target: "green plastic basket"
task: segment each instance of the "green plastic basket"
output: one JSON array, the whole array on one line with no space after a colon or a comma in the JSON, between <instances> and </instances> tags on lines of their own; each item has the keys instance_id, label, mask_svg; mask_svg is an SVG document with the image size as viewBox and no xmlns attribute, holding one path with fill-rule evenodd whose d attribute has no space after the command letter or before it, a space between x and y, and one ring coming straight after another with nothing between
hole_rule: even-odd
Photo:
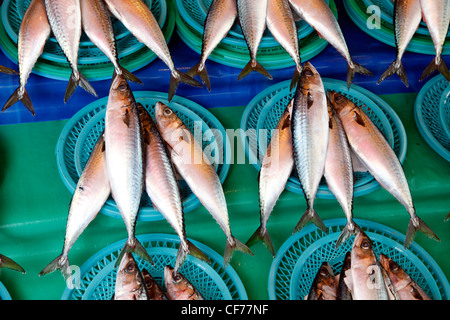
<instances>
[{"instance_id":1,"label":"green plastic basket","mask_svg":"<svg viewBox=\"0 0 450 320\"><path fill-rule=\"evenodd\" d=\"M418 95L415 102L414 114L417 127L422 136L429 145L434 150L442 157L448 161L450 161L450 138L444 126L444 122L449 123L448 107L446 107L447 111L445 113L439 111L444 91L448 90L449 83L442 75L438 75L430 80L423 86ZM443 103L448 104L448 98ZM441 115L446 118L441 119Z\"/></svg>"},{"instance_id":2,"label":"green plastic basket","mask_svg":"<svg viewBox=\"0 0 450 320\"><path fill-rule=\"evenodd\" d=\"M223 266L223 257L205 245L194 240L188 239L208 257L210 264L188 255L179 270L194 286L206 300L248 300L245 289L239 277L230 264L224 270ZM79 279L75 274L74 288L65 288L61 300L111 300L114 294L117 269L113 267L126 240L125 239L112 244L101 250L90 258L80 267ZM178 248L180 242L177 236L165 234L147 234L136 236L155 262L153 266L139 257L134 257L141 271L144 267L160 286L164 287L164 269L166 265L174 266Z\"/></svg>"},{"instance_id":3,"label":"green plastic basket","mask_svg":"<svg viewBox=\"0 0 450 320\"><path fill-rule=\"evenodd\" d=\"M253 98L247 106L241 119L241 141L250 162L258 172L261 167L261 163L267 147L262 141L269 141L272 132L285 108L294 96L295 91L289 92L290 80L286 80L268 88ZM401 162L405 160L407 145L407 139L405 130L401 121L391 107L377 96L363 88L353 85L348 91L346 82L327 78L322 78L326 90L335 90L345 95L362 108L384 135ZM355 197L367 194L380 187L379 183L368 173L355 173L354 192ZM293 172L286 185L286 189L299 194L304 194L297 176ZM329 190L324 177L319 186L317 198L335 199L335 195Z\"/></svg>"},{"instance_id":4,"label":"green plastic basket","mask_svg":"<svg viewBox=\"0 0 450 320\"><path fill-rule=\"evenodd\" d=\"M325 233L314 225L310 225L288 238L278 251L270 270L268 282L268 292L270 300L302 300L308 294L313 281L321 264L328 260L335 274L340 274L345 255L351 248L355 236L352 236L336 250L335 243L346 223L346 219L332 219L323 221L329 233ZM425 292L434 300L448 300L450 296L450 285L444 273L431 256L420 246L416 243L412 243L408 249L404 249L404 241L405 237L402 233L381 224L365 220L355 219L356 223L361 227L373 242L376 255L383 253L398 263Z\"/></svg>"},{"instance_id":5,"label":"green plastic basket","mask_svg":"<svg viewBox=\"0 0 450 320\"><path fill-rule=\"evenodd\" d=\"M40 58L38 60L33 69L33 73L49 78L60 80L68 80L72 71L62 51L57 43L49 39ZM153 61L157 56L129 33L129 34L117 40L117 48L120 63L123 67L132 72L141 68ZM96 47L88 46L79 49L79 70L86 78L92 81L110 79L114 69L112 64L100 50ZM152 10L159 21L164 23L161 28L168 43L174 31L175 23L175 11L172 5L164 0L155 0L151 2L152 4ZM14 63L18 63L18 57L17 40L14 41L8 34L5 23L0 23L0 47L5 55ZM14 16L14 11L17 18L18 7L6 6L9 2L4 2L2 6L2 12L7 9L12 12L8 14ZM20 21L15 20L15 24L11 24L10 28L13 30L20 28Z\"/></svg>"},{"instance_id":6,"label":"green plastic basket","mask_svg":"<svg viewBox=\"0 0 450 320\"><path fill-rule=\"evenodd\" d=\"M104 97L84 107L69 120L61 133L56 146L56 157L58 169L63 182L70 192L73 193L83 169L87 162L96 142L104 129L104 119L108 97ZM202 144L203 150L207 150L206 154L214 157L213 161L220 180L223 183L228 173L231 161L230 142L223 126L207 109L187 99L178 96L174 97L170 104L167 100L167 93L147 91L136 91L134 94L136 101L141 103L154 117L154 107L158 100L170 106L191 131L197 140ZM162 220L165 218L153 206L149 197L144 191L138 216L139 221L151 221ZM184 180L179 182L183 203L183 208L185 213L193 210L201 205L198 199L192 192ZM106 202L100 212L112 217L121 218L120 212L111 196Z\"/></svg>"}]
</instances>

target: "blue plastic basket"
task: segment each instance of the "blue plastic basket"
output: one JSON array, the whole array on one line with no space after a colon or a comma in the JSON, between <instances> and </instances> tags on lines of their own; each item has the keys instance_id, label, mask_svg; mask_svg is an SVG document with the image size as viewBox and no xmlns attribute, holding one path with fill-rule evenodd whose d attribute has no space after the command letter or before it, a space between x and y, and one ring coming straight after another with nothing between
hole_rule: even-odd
<instances>
[{"instance_id":1,"label":"blue plastic basket","mask_svg":"<svg viewBox=\"0 0 450 320\"><path fill-rule=\"evenodd\" d=\"M415 121L419 131L425 140L430 146L434 150L441 156L448 161L450 161L450 137L448 136L440 118L439 106L444 90L446 90L450 83L441 75L438 75L427 82L420 91L416 99L414 111ZM447 124L449 118L447 117Z\"/></svg>"},{"instance_id":2,"label":"blue plastic basket","mask_svg":"<svg viewBox=\"0 0 450 320\"><path fill-rule=\"evenodd\" d=\"M247 294L239 277L230 264L224 270L223 265L223 257L205 245L194 240L188 239L208 257L210 264L188 255L179 270L199 291L206 300L248 300ZM79 282L74 281L74 288L65 288L61 300L110 300L114 293L117 270L114 265L126 239L112 244L101 250L90 258L81 266ZM153 259L154 265L138 257L134 257L141 270L145 268L155 280L164 288L164 269L166 265L174 266L180 241L177 236L165 234L147 234L136 236ZM75 274L74 278L78 280Z\"/></svg>"},{"instance_id":3,"label":"blue plastic basket","mask_svg":"<svg viewBox=\"0 0 450 320\"><path fill-rule=\"evenodd\" d=\"M98 138L104 129L104 118L108 96L86 106L71 118L65 126L58 140L56 147L56 155L58 170L65 186L73 193L77 182ZM187 99L178 96L174 97L169 105L166 92L138 91L134 93L136 101L141 103L154 116L154 107L157 101L161 101L173 109L195 136L201 143L204 150L209 150L205 153L214 157L213 162L222 184L228 173L231 161L231 155L230 142L223 126L207 109ZM150 221L163 220L164 218L153 206L145 191L144 192L138 217L139 221ZM193 210L201 205L198 199L192 192L185 181L179 181L183 202L183 208L185 213ZM121 218L120 214L114 200L110 197L100 212L116 218ZM202 134L196 136L196 132Z\"/></svg>"},{"instance_id":4,"label":"blue plastic basket","mask_svg":"<svg viewBox=\"0 0 450 320\"><path fill-rule=\"evenodd\" d=\"M5 286L1 281L0 284L0 300L6 301L8 300L12 300L12 299L8 291Z\"/></svg>"},{"instance_id":5,"label":"blue plastic basket","mask_svg":"<svg viewBox=\"0 0 450 320\"><path fill-rule=\"evenodd\" d=\"M290 80L286 80L268 88L251 100L244 112L241 121L241 141L250 163L259 171L267 145L261 144L260 130L265 129L267 140L270 140L271 130L275 128L282 113L289 102L293 98L295 91L289 92ZM363 109L385 136L401 162L405 160L407 145L406 132L400 119L390 106L376 95L353 84L349 91L345 81L323 78L325 89L338 91L348 97ZM355 173L354 196L356 197L370 193L380 187L379 183L368 173ZM287 182L286 189L299 194L304 194L297 176L293 173ZM325 179L321 180L317 194L317 198L336 199L327 186Z\"/></svg>"},{"instance_id":6,"label":"blue plastic basket","mask_svg":"<svg viewBox=\"0 0 450 320\"><path fill-rule=\"evenodd\" d=\"M323 262L328 261L336 274L340 273L345 255L350 250L355 236L351 237L336 250L335 243L346 223L346 219L332 219L324 221L328 231L327 234L320 230L315 225L310 225L288 238L280 248L272 264L269 275L268 286L269 300L303 300L308 293L319 268ZM450 296L450 285L442 270L429 254L420 246L414 242L407 250L403 247L405 236L401 233L384 225L365 220L355 219L356 223L365 231L374 244L374 250L377 255L383 253L398 263L425 292L434 300L448 300Z\"/></svg>"},{"instance_id":7,"label":"blue plastic basket","mask_svg":"<svg viewBox=\"0 0 450 320\"><path fill-rule=\"evenodd\" d=\"M445 135L446 135L448 140L450 140L450 83L449 83L443 93L439 104L439 115L442 127L443 127Z\"/></svg>"}]
</instances>

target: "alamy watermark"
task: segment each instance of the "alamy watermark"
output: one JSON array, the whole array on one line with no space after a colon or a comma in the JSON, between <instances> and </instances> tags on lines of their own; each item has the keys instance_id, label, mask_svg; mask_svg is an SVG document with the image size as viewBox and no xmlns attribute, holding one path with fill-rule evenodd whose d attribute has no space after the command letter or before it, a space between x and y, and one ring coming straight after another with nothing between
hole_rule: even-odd
<instances>
[{"instance_id":1,"label":"alamy watermark","mask_svg":"<svg viewBox=\"0 0 450 320\"><path fill-rule=\"evenodd\" d=\"M367 7L366 13L370 15L366 21L366 25L369 30L377 29L381 29L381 10L379 6L375 5L371 5Z\"/></svg>"}]
</instances>

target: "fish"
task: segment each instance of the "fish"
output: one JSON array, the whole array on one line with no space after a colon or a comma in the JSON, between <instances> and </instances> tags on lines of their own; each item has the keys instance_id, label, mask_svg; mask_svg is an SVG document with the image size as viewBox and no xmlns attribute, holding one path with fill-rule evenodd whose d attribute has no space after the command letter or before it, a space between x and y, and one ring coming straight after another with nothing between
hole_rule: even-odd
<instances>
[{"instance_id":1,"label":"fish","mask_svg":"<svg viewBox=\"0 0 450 320\"><path fill-rule=\"evenodd\" d=\"M2 108L2 112L8 109L18 101L21 101L30 113L35 117L35 111L32 102L26 89L26 84L36 62L43 52L45 44L51 33L51 28L47 16L44 0L33 0L28 7L23 17L19 31L18 40L18 62L20 78L19 81L19 86L8 99Z\"/></svg>"},{"instance_id":2,"label":"fish","mask_svg":"<svg viewBox=\"0 0 450 320\"><path fill-rule=\"evenodd\" d=\"M155 116L159 132L168 145L171 149L170 156L171 160L177 171L185 181L193 193L196 195L200 202L213 217L219 225L227 237L224 259L224 267L228 264L235 249L241 252L254 255L246 245L233 236L230 226L227 204L222 185L217 173L203 152L201 145L197 142L192 134L175 112L166 105L161 102L157 102L155 108Z\"/></svg>"},{"instance_id":3,"label":"fish","mask_svg":"<svg viewBox=\"0 0 450 320\"><path fill-rule=\"evenodd\" d=\"M283 191L294 167L291 125L291 116L293 104L292 99L281 116L276 127L273 132L270 143L264 156L258 178L259 184L260 220L260 226L246 243L248 247L261 240L268 249L271 254L275 257L275 251L267 229L267 223L271 213L279 197Z\"/></svg>"},{"instance_id":4,"label":"fish","mask_svg":"<svg viewBox=\"0 0 450 320\"><path fill-rule=\"evenodd\" d=\"M141 272L147 292L147 296L148 300L168 300L166 293L145 268Z\"/></svg>"},{"instance_id":5,"label":"fish","mask_svg":"<svg viewBox=\"0 0 450 320\"><path fill-rule=\"evenodd\" d=\"M82 19L82 26L84 31L88 37L108 58L114 66L114 78L116 74L123 74L126 79L132 82L142 84L142 81L120 65L118 56L113 27L109 12L103 0L80 0Z\"/></svg>"},{"instance_id":6,"label":"fish","mask_svg":"<svg viewBox=\"0 0 450 320\"><path fill-rule=\"evenodd\" d=\"M209 76L205 64L210 55L217 46L226 36L229 32L235 21L237 16L237 7L236 0L214 0L211 4L204 24L204 28L202 40L202 48L200 60L197 64L188 71L187 74L192 77L199 75L204 84L210 93L211 87Z\"/></svg>"},{"instance_id":7,"label":"fish","mask_svg":"<svg viewBox=\"0 0 450 320\"><path fill-rule=\"evenodd\" d=\"M307 204L307 208L294 230L294 234L310 221L325 232L328 232L322 221L313 208L315 199L320 182L324 173L329 136L329 118L327 106L327 99L323 83L320 75L311 63L308 61L304 65L300 79L294 97L294 102L292 114L292 129L294 161L296 170L304 193Z\"/></svg>"},{"instance_id":8,"label":"fish","mask_svg":"<svg viewBox=\"0 0 450 320\"><path fill-rule=\"evenodd\" d=\"M421 3L423 19L426 23L434 45L436 53L435 57L426 68L418 81L422 81L429 76L435 71L437 70L450 82L450 73L447 66L442 58L443 47L445 43L450 23L450 0L421 0Z\"/></svg>"},{"instance_id":9,"label":"fish","mask_svg":"<svg viewBox=\"0 0 450 320\"><path fill-rule=\"evenodd\" d=\"M329 128L329 141L327 149L324 173L328 188L333 193L343 210L347 219L347 222L335 244L336 249L352 235L356 233L359 227L353 220L353 202L354 182L351 151L344 129L340 120L328 98L327 100L328 112L330 117Z\"/></svg>"},{"instance_id":10,"label":"fish","mask_svg":"<svg viewBox=\"0 0 450 320\"><path fill-rule=\"evenodd\" d=\"M17 271L23 274L27 273L26 272L23 267L10 258L2 254L0 254L0 269L5 268L12 270Z\"/></svg>"},{"instance_id":11,"label":"fish","mask_svg":"<svg viewBox=\"0 0 450 320\"><path fill-rule=\"evenodd\" d=\"M379 84L386 79L395 73L398 75L407 88L410 86L402 63L402 59L407 47L418 28L422 19L421 0L397 0L394 4L394 24L396 48L396 58L388 68L382 75L376 84Z\"/></svg>"},{"instance_id":12,"label":"fish","mask_svg":"<svg viewBox=\"0 0 450 320\"><path fill-rule=\"evenodd\" d=\"M392 195L403 205L410 216L410 220L407 231L405 241L405 248L409 247L413 240L418 230L419 230L434 240L441 241L432 229L425 224L416 213L413 201L406 177L401 164L394 151L386 140L384 136L363 110L347 98L341 94L333 91L329 91L328 96L342 123L350 145L355 154L368 170L371 175Z\"/></svg>"},{"instance_id":13,"label":"fish","mask_svg":"<svg viewBox=\"0 0 450 320\"><path fill-rule=\"evenodd\" d=\"M138 103L138 111L140 119L143 141L143 149L145 160L145 189L155 209L159 211L176 232L180 239L180 244L175 264L175 271L177 271L189 253L203 261L209 262L208 257L199 249L186 238L185 223L181 195L178 183L174 173L173 167L167 152L164 140L160 136L157 126L152 117L142 104Z\"/></svg>"},{"instance_id":14,"label":"fish","mask_svg":"<svg viewBox=\"0 0 450 320\"><path fill-rule=\"evenodd\" d=\"M363 231L359 231L354 240L351 251L351 268L346 273L346 283L350 288L353 300L389 300L389 295L385 283L382 270L374 252L372 242L368 236Z\"/></svg>"},{"instance_id":15,"label":"fish","mask_svg":"<svg viewBox=\"0 0 450 320\"><path fill-rule=\"evenodd\" d=\"M132 254L127 251L120 260L120 264L118 268L116 276L114 296L114 300L148 300L147 292L145 282L140 270Z\"/></svg>"},{"instance_id":16,"label":"fish","mask_svg":"<svg viewBox=\"0 0 450 320\"><path fill-rule=\"evenodd\" d=\"M337 295L336 300L353 300L351 292L349 287L346 283L346 281L347 271L350 270L351 266L351 251L348 251L345 255L343 263L340 274L339 275L338 284Z\"/></svg>"},{"instance_id":17,"label":"fish","mask_svg":"<svg viewBox=\"0 0 450 320\"><path fill-rule=\"evenodd\" d=\"M394 288L398 295L400 300L431 300L429 296L425 292L394 260L383 254L380 254L379 259L380 262L386 271L388 276L391 281Z\"/></svg>"},{"instance_id":18,"label":"fish","mask_svg":"<svg viewBox=\"0 0 450 320\"><path fill-rule=\"evenodd\" d=\"M291 92L294 89L298 82L302 69L302 65L299 48L297 27L288 0L268 0L267 15L266 24L268 29L274 38L288 53L296 64L290 87Z\"/></svg>"},{"instance_id":19,"label":"fish","mask_svg":"<svg viewBox=\"0 0 450 320\"><path fill-rule=\"evenodd\" d=\"M19 71L18 73L17 71L7 67L3 66L0 65L0 72L3 73L9 74L12 75L19 75Z\"/></svg>"},{"instance_id":20,"label":"fish","mask_svg":"<svg viewBox=\"0 0 450 320\"><path fill-rule=\"evenodd\" d=\"M119 0L104 0L109 10L138 40L146 45L152 52L156 54L170 70L171 74L168 96L169 103L174 96L179 83L182 82L195 87L203 87L200 83L191 77L176 69L173 61L165 38L157 21L148 7L142 0L131 0L127 1Z\"/></svg>"},{"instance_id":21,"label":"fish","mask_svg":"<svg viewBox=\"0 0 450 320\"><path fill-rule=\"evenodd\" d=\"M202 295L192 284L184 275L179 272L174 272L174 269L172 267L167 265L164 269L164 281L167 292L168 300L204 300L204 297Z\"/></svg>"},{"instance_id":22,"label":"fish","mask_svg":"<svg viewBox=\"0 0 450 320\"><path fill-rule=\"evenodd\" d=\"M335 277L334 273L329 262L324 261L321 265L315 277L306 300L336 300L337 291L338 287L338 282Z\"/></svg>"},{"instance_id":23,"label":"fish","mask_svg":"<svg viewBox=\"0 0 450 320\"><path fill-rule=\"evenodd\" d=\"M346 41L338 22L327 3L323 0L309 1L311 0L289 0L291 5L292 10L296 12L299 16L315 29L318 34L329 43L344 57L347 62L347 87L350 88L354 78L355 73L358 73L369 76L373 75L371 71L354 61L350 54Z\"/></svg>"},{"instance_id":24,"label":"fish","mask_svg":"<svg viewBox=\"0 0 450 320\"><path fill-rule=\"evenodd\" d=\"M144 157L142 149L142 134L136 101L127 81L122 75L117 75L114 79L111 86L107 103L105 117L105 127L104 132L106 165L109 178L112 196L124 221L128 235L128 237L117 263L125 252L134 252L151 263L154 263L148 253L135 236L135 227L140 205L141 198L144 190Z\"/></svg>"},{"instance_id":25,"label":"fish","mask_svg":"<svg viewBox=\"0 0 450 320\"><path fill-rule=\"evenodd\" d=\"M241 28L250 54L250 60L238 76L238 80L241 80L253 71L256 71L272 81L273 78L270 74L256 59L258 49L264 32L266 27L266 23L268 0L251 1L245 0L237 0L238 16Z\"/></svg>"},{"instance_id":26,"label":"fish","mask_svg":"<svg viewBox=\"0 0 450 320\"><path fill-rule=\"evenodd\" d=\"M101 133L93 149L78 181L76 186L70 203L63 248L62 253L48 264L39 274L40 277L59 269L67 280L72 273L69 262L68 257L69 252L76 241L90 223L97 215L110 195L111 191L108 174L106 169L105 154L105 143L103 135Z\"/></svg>"},{"instance_id":27,"label":"fish","mask_svg":"<svg viewBox=\"0 0 450 320\"><path fill-rule=\"evenodd\" d=\"M80 86L86 91L96 97L98 96L95 90L83 75L78 71L78 54L80 39L82 32L81 11L80 0L45 0L46 13L53 33L57 41L64 53L72 69L72 71L66 91L64 99L65 104L75 91L76 87Z\"/></svg>"}]
</instances>

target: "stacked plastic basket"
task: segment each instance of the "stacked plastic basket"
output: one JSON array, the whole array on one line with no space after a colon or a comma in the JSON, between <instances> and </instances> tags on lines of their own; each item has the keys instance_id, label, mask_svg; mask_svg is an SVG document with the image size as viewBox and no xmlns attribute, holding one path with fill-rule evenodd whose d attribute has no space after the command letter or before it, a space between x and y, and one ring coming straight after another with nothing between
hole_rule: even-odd
<instances>
[{"instance_id":1,"label":"stacked plastic basket","mask_svg":"<svg viewBox=\"0 0 450 320\"><path fill-rule=\"evenodd\" d=\"M177 18L176 16L177 31L181 39L194 51L201 55L203 29L205 20L212 0L176 0ZM229 33L216 48L208 58L220 64L243 69L249 60L249 52L240 27L236 24ZM287 52L275 40L271 34L266 30L260 45L257 56L260 63L268 70L279 69L294 66L294 62ZM313 28L302 20L297 22L299 44L302 61L306 61L317 55L327 46L328 42L320 38ZM337 11L334 0L326 0L337 18Z\"/></svg>"}]
</instances>

